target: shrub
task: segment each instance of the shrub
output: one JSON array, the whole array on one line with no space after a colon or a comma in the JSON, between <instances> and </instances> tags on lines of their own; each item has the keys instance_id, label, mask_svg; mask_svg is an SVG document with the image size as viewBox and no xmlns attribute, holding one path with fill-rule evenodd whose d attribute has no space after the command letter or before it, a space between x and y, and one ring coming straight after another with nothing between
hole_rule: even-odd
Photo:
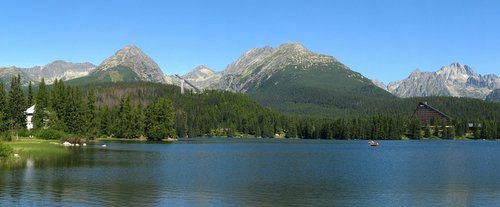
<instances>
[{"instance_id":1,"label":"shrub","mask_svg":"<svg viewBox=\"0 0 500 207\"><path fill-rule=\"evenodd\" d=\"M1 141L0 142L0 158L5 158L9 156L13 153L13 151L12 147L8 145Z\"/></svg>"},{"instance_id":2,"label":"shrub","mask_svg":"<svg viewBox=\"0 0 500 207\"><path fill-rule=\"evenodd\" d=\"M29 137L30 133L30 131L25 128L21 128L18 132L18 136L21 137Z\"/></svg>"},{"instance_id":3,"label":"shrub","mask_svg":"<svg viewBox=\"0 0 500 207\"><path fill-rule=\"evenodd\" d=\"M58 140L68 136L65 132L52 129L42 129L35 132L35 136L38 138L52 140Z\"/></svg>"},{"instance_id":4,"label":"shrub","mask_svg":"<svg viewBox=\"0 0 500 207\"><path fill-rule=\"evenodd\" d=\"M12 131L3 131L5 132L0 132L0 140L7 141L12 141L11 132Z\"/></svg>"}]
</instances>

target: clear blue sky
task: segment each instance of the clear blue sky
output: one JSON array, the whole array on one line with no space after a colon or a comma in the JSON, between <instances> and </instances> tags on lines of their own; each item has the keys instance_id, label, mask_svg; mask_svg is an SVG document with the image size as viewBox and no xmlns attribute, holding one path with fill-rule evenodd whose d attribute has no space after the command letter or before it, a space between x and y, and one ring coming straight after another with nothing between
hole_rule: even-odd
<instances>
[{"instance_id":1,"label":"clear blue sky","mask_svg":"<svg viewBox=\"0 0 500 207\"><path fill-rule=\"evenodd\" d=\"M472 0L468 1L454 0L348 0L334 1L304 0L300 1L286 0L280 1L272 0L182 1L112 0L56 1L52 0L34 1L2 1L0 8L0 66L14 66L27 67L46 64L58 59L74 62L91 62L97 65L117 50L129 44L135 44L155 60L166 74L185 74L197 65L204 64L218 71L222 70L248 49L269 45L275 47L285 42L300 42L312 51L333 56L353 69L372 79L378 79L384 82L405 78L412 70L419 68L425 71L432 71L456 61L469 65L478 73L500 73L500 1Z\"/></svg>"}]
</instances>

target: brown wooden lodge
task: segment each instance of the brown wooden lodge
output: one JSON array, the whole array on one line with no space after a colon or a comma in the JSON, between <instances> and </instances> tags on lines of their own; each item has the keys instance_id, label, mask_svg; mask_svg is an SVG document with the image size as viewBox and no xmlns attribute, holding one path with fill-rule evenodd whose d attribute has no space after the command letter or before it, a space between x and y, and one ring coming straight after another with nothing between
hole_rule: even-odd
<instances>
[{"instance_id":1,"label":"brown wooden lodge","mask_svg":"<svg viewBox=\"0 0 500 207\"><path fill-rule=\"evenodd\" d=\"M416 108L414 114L418 119L419 119L422 126L430 126L436 123L446 124L450 122L451 118L442 112L434 108L427 104L427 102L420 102Z\"/></svg>"}]
</instances>

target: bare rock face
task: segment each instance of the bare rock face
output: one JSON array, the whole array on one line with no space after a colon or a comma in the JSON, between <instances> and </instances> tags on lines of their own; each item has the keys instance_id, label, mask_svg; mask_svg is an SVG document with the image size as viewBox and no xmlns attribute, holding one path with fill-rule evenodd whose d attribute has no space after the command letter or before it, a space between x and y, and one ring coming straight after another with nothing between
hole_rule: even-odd
<instances>
[{"instance_id":1,"label":"bare rock face","mask_svg":"<svg viewBox=\"0 0 500 207\"><path fill-rule=\"evenodd\" d=\"M500 88L493 90L486 98L486 100L491 101L500 102Z\"/></svg>"},{"instance_id":2,"label":"bare rock face","mask_svg":"<svg viewBox=\"0 0 500 207\"><path fill-rule=\"evenodd\" d=\"M175 80L178 79L174 76L170 75L165 75L164 78L164 80L166 84L175 85L180 85L178 84L176 83L180 81Z\"/></svg>"},{"instance_id":3,"label":"bare rock face","mask_svg":"<svg viewBox=\"0 0 500 207\"><path fill-rule=\"evenodd\" d=\"M221 73L218 73L211 69L203 65L202 65L195 67L192 71L187 74L183 75L182 78L188 81L200 89L205 89L209 88L210 85L217 84L219 81L221 77Z\"/></svg>"},{"instance_id":4,"label":"bare rock face","mask_svg":"<svg viewBox=\"0 0 500 207\"><path fill-rule=\"evenodd\" d=\"M96 66L92 64L87 62L83 63L75 63L67 62L60 60L58 60L41 67L35 67L26 69L26 73L31 74L29 75L38 82L43 78L47 84L51 84L55 79L64 80L69 80L85 76L91 72L96 69Z\"/></svg>"},{"instance_id":5,"label":"bare rock face","mask_svg":"<svg viewBox=\"0 0 500 207\"><path fill-rule=\"evenodd\" d=\"M451 65L442 67L441 69L435 72L422 72L418 69L411 73L407 79L393 82L388 85L388 90L395 95L401 97L441 96L469 97L483 99L495 89L500 87L500 80L495 74L483 75L476 74L469 66L458 63L452 63Z\"/></svg>"},{"instance_id":6,"label":"bare rock face","mask_svg":"<svg viewBox=\"0 0 500 207\"><path fill-rule=\"evenodd\" d=\"M393 82L388 85L388 90L395 95L401 97L429 96L449 96L450 94L445 85L443 77L439 76L436 76L434 72L421 72L418 68L415 71L411 73L409 77L403 81Z\"/></svg>"},{"instance_id":7,"label":"bare rock face","mask_svg":"<svg viewBox=\"0 0 500 207\"><path fill-rule=\"evenodd\" d=\"M10 81L11 81L13 77L17 77L19 74L21 78L21 84L25 86L27 86L31 80L31 82L36 82L36 81L30 74L26 73L26 69L18 68L13 66L11 67L0 67L0 82L4 82L3 83L6 87L10 87Z\"/></svg>"},{"instance_id":8,"label":"bare rock face","mask_svg":"<svg viewBox=\"0 0 500 207\"><path fill-rule=\"evenodd\" d=\"M388 91L387 86L382 82L378 80L374 79L373 78L372 82L374 85L386 91Z\"/></svg>"},{"instance_id":9,"label":"bare rock face","mask_svg":"<svg viewBox=\"0 0 500 207\"><path fill-rule=\"evenodd\" d=\"M99 66L97 70L100 71L105 71L109 69L115 68L119 66L130 68L138 76L141 81L163 83L165 83L165 77L163 73L157 63L144 53L144 52L134 45L130 45L123 48L118 51L112 56L103 61Z\"/></svg>"},{"instance_id":10,"label":"bare rock face","mask_svg":"<svg viewBox=\"0 0 500 207\"><path fill-rule=\"evenodd\" d=\"M21 81L24 86L28 85L30 81L34 83L40 82L43 78L47 84L51 84L55 79L64 80L70 80L76 78L82 77L88 75L92 71L96 69L96 66L88 62L84 63L76 63L66 62L61 60L57 60L44 66L37 66L29 68L5 67L0 67L0 79L3 79L5 83L10 81L11 77L16 76L19 74L21 75Z\"/></svg>"},{"instance_id":11,"label":"bare rock face","mask_svg":"<svg viewBox=\"0 0 500 207\"><path fill-rule=\"evenodd\" d=\"M239 59L229 65L222 73L219 81L209 86L210 88L234 91L237 92L246 92L249 87L257 85L264 80L268 79L277 71L283 70L288 67L293 67L307 70L313 66L323 65L327 65L338 61L334 57L314 53L306 49L303 45L296 43L285 43L276 48L274 48L267 46L263 48L255 48L248 51L241 55Z\"/></svg>"}]
</instances>

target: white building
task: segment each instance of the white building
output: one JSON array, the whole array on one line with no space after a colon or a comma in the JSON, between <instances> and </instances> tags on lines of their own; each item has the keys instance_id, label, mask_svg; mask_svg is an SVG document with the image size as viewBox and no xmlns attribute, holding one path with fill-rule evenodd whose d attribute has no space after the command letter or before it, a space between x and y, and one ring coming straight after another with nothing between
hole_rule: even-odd
<instances>
[{"instance_id":1,"label":"white building","mask_svg":"<svg viewBox=\"0 0 500 207\"><path fill-rule=\"evenodd\" d=\"M26 117L26 126L28 130L31 130L33 127L32 118L35 111L35 105L34 105L30 107L25 111Z\"/></svg>"}]
</instances>

